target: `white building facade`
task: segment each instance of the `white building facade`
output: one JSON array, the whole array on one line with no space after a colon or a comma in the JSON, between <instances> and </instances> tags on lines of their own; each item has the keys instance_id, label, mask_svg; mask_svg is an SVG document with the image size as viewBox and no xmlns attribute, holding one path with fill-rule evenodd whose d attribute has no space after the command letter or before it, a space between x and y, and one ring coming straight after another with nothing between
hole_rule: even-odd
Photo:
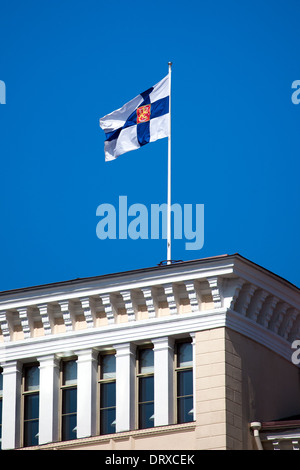
<instances>
[{"instance_id":1,"label":"white building facade","mask_svg":"<svg viewBox=\"0 0 300 470\"><path fill-rule=\"evenodd\" d=\"M300 413L300 392L298 380L298 367L291 362L293 340L300 339L300 289L238 255L225 255L218 257L71 281L9 291L0 293L0 381L1 449L33 448L106 449L177 449L179 441L181 449L255 449L257 442L251 430L251 422L275 420ZM268 371L261 370L260 358Z\"/></svg>"}]
</instances>

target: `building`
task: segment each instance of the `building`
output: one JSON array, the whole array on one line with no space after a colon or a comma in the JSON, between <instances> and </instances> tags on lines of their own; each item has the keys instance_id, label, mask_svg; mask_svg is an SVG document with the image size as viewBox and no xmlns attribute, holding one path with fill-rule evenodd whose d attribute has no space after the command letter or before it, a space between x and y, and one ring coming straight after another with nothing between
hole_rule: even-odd
<instances>
[{"instance_id":1,"label":"building","mask_svg":"<svg viewBox=\"0 0 300 470\"><path fill-rule=\"evenodd\" d=\"M243 449L297 448L300 428L300 391L299 368L292 360L293 342L300 338L300 301L299 288L239 255L233 254L101 276L8 291L0 293L0 391L1 441L2 449L55 449L150 450Z\"/></svg>"}]
</instances>

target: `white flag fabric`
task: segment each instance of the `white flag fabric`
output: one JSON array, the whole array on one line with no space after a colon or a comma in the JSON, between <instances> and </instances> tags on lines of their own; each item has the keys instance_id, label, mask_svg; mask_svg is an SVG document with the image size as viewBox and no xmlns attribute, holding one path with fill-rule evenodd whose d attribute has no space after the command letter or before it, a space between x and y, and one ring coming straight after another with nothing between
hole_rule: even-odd
<instances>
[{"instance_id":1,"label":"white flag fabric","mask_svg":"<svg viewBox=\"0 0 300 470\"><path fill-rule=\"evenodd\" d=\"M104 130L106 137L104 146L105 156L105 161L110 161L127 152L137 149L146 144L169 136L170 131L169 126L169 74L158 83L144 92L140 94L117 110L100 119L100 127Z\"/></svg>"}]
</instances>

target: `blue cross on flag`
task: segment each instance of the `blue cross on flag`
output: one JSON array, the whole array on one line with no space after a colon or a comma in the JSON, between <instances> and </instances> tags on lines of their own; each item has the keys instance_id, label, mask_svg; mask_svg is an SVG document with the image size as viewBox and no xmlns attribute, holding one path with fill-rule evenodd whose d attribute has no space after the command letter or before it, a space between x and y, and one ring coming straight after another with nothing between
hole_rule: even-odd
<instances>
[{"instance_id":1,"label":"blue cross on flag","mask_svg":"<svg viewBox=\"0 0 300 470\"><path fill-rule=\"evenodd\" d=\"M104 131L106 136L104 149L105 153L105 161L110 161L127 152L137 149L146 144L165 137L169 137L169 74L158 83L133 99L117 110L100 119L100 126Z\"/></svg>"}]
</instances>

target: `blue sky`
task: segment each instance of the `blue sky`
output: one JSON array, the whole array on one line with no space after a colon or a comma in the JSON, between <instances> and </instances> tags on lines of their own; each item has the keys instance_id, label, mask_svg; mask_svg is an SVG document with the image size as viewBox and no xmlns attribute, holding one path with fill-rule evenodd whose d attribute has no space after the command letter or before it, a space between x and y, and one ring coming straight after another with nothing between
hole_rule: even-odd
<instances>
[{"instance_id":1,"label":"blue sky","mask_svg":"<svg viewBox=\"0 0 300 470\"><path fill-rule=\"evenodd\" d=\"M99 127L99 118L113 111L163 78L168 73L168 61L172 61L172 203L205 205L205 240L202 250L185 250L185 240L173 240L171 258L186 260L236 252L300 286L299 257L299 187L300 105L291 103L292 82L300 78L299 50L300 46L299 23L300 3L295 0L282 1L266 0L165 1L137 2L90 0L39 1L1 0L0 79L6 83L6 105L0 105L0 145L1 171L0 290L10 289L153 266L166 258L166 240L99 240L96 235L96 208L103 203L118 204L119 195L127 195L129 205L138 202L147 206L167 201L167 138L104 163L104 133Z\"/></svg>"}]
</instances>

